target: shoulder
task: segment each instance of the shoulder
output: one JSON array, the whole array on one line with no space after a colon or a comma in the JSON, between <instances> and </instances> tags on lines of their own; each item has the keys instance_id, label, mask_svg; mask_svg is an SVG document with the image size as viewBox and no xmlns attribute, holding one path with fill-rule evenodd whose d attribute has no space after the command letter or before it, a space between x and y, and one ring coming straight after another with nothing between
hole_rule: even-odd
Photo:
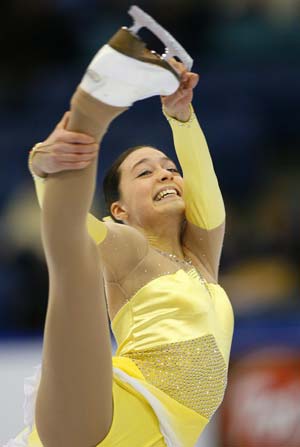
<instances>
[{"instance_id":1,"label":"shoulder","mask_svg":"<svg viewBox=\"0 0 300 447\"><path fill-rule=\"evenodd\" d=\"M101 249L101 245L104 245L104 242L109 242L114 244L119 243L126 244L129 242L135 242L139 245L144 246L144 247L149 244L145 236L139 231L133 227L124 224L120 224L113 221L106 221L102 223L106 226L107 231L107 235L105 239L102 244L99 244L99 249Z\"/></svg>"},{"instance_id":2,"label":"shoulder","mask_svg":"<svg viewBox=\"0 0 300 447\"><path fill-rule=\"evenodd\" d=\"M149 249L149 245L147 239L141 232L130 226L116 223L112 221L105 221L104 224L107 230L106 238L97 246L100 259L114 280L122 279L127 274L131 272L134 268L146 255Z\"/></svg>"}]
</instances>

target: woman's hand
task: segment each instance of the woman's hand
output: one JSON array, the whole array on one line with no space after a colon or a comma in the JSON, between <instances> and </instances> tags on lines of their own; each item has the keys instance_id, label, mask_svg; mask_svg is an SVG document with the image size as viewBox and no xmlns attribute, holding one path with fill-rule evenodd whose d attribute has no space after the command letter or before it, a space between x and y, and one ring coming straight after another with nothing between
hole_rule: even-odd
<instances>
[{"instance_id":1,"label":"woman's hand","mask_svg":"<svg viewBox=\"0 0 300 447\"><path fill-rule=\"evenodd\" d=\"M189 106L192 101L193 95L193 90L198 83L199 79L199 75L192 72L188 72L186 68L183 64L179 62L174 59L170 59L170 63L181 75L181 80L180 85L176 92L171 95L167 96L162 96L161 100L165 110L168 115L180 121L184 122L189 120L190 116L190 108Z\"/></svg>"},{"instance_id":2,"label":"woman's hand","mask_svg":"<svg viewBox=\"0 0 300 447\"><path fill-rule=\"evenodd\" d=\"M57 173L62 171L82 169L88 166L93 159L97 156L99 146L91 136L85 134L67 131L66 128L70 114L70 112L66 112L63 117L54 130L44 142L39 145L34 154L31 165L34 173L39 176L43 177L47 174Z\"/></svg>"}]
</instances>

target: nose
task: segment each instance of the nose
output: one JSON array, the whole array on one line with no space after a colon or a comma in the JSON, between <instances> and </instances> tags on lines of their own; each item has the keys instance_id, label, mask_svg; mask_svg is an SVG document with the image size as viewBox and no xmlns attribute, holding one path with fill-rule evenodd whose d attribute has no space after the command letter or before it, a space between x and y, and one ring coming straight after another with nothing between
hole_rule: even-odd
<instances>
[{"instance_id":1,"label":"nose","mask_svg":"<svg viewBox=\"0 0 300 447\"><path fill-rule=\"evenodd\" d=\"M174 175L173 172L170 171L166 169L161 169L160 174L159 172L159 177L160 181L164 181L166 180L173 179Z\"/></svg>"}]
</instances>

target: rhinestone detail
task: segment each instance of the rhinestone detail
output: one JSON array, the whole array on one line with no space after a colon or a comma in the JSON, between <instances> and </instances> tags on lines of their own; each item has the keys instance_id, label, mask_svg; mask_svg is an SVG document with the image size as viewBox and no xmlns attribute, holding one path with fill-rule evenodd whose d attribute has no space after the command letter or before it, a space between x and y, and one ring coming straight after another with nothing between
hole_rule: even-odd
<instances>
[{"instance_id":1,"label":"rhinestone detail","mask_svg":"<svg viewBox=\"0 0 300 447\"><path fill-rule=\"evenodd\" d=\"M190 268L188 272L187 273L191 276L198 279L205 287L207 291L211 298L212 298L211 292L206 281L201 273L193 264L191 259L186 257L185 259L181 259L179 258L175 255L171 253L165 252L153 246L152 247L152 248L162 255L169 258L172 261L179 265L185 266L189 266Z\"/></svg>"},{"instance_id":2,"label":"rhinestone detail","mask_svg":"<svg viewBox=\"0 0 300 447\"><path fill-rule=\"evenodd\" d=\"M190 340L161 345L150 349L124 354L124 356L129 358L134 361L145 377L147 381L163 391L178 402L195 411L209 420L222 402L227 382L227 368L222 355L219 350L213 335L208 335Z\"/></svg>"},{"instance_id":3,"label":"rhinestone detail","mask_svg":"<svg viewBox=\"0 0 300 447\"><path fill-rule=\"evenodd\" d=\"M174 124L179 127L190 128L191 128L191 124L196 120L196 116L193 109L192 108L190 104L190 106L191 114L189 120L185 122L182 122L168 115L163 106L163 111L165 115L168 122Z\"/></svg>"}]
</instances>

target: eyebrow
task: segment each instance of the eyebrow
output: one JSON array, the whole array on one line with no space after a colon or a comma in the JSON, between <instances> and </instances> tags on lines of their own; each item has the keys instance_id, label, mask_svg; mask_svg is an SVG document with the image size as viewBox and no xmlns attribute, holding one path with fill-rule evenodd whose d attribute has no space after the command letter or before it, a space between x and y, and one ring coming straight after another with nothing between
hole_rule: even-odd
<instances>
[{"instance_id":1,"label":"eyebrow","mask_svg":"<svg viewBox=\"0 0 300 447\"><path fill-rule=\"evenodd\" d=\"M135 167L142 163L150 161L150 162L154 160L153 159L145 158L142 159L135 163L131 169L131 171L133 171ZM170 161L174 164L173 160L172 160L168 157L167 156L163 156L162 158L161 156L159 160L166 160Z\"/></svg>"}]
</instances>

